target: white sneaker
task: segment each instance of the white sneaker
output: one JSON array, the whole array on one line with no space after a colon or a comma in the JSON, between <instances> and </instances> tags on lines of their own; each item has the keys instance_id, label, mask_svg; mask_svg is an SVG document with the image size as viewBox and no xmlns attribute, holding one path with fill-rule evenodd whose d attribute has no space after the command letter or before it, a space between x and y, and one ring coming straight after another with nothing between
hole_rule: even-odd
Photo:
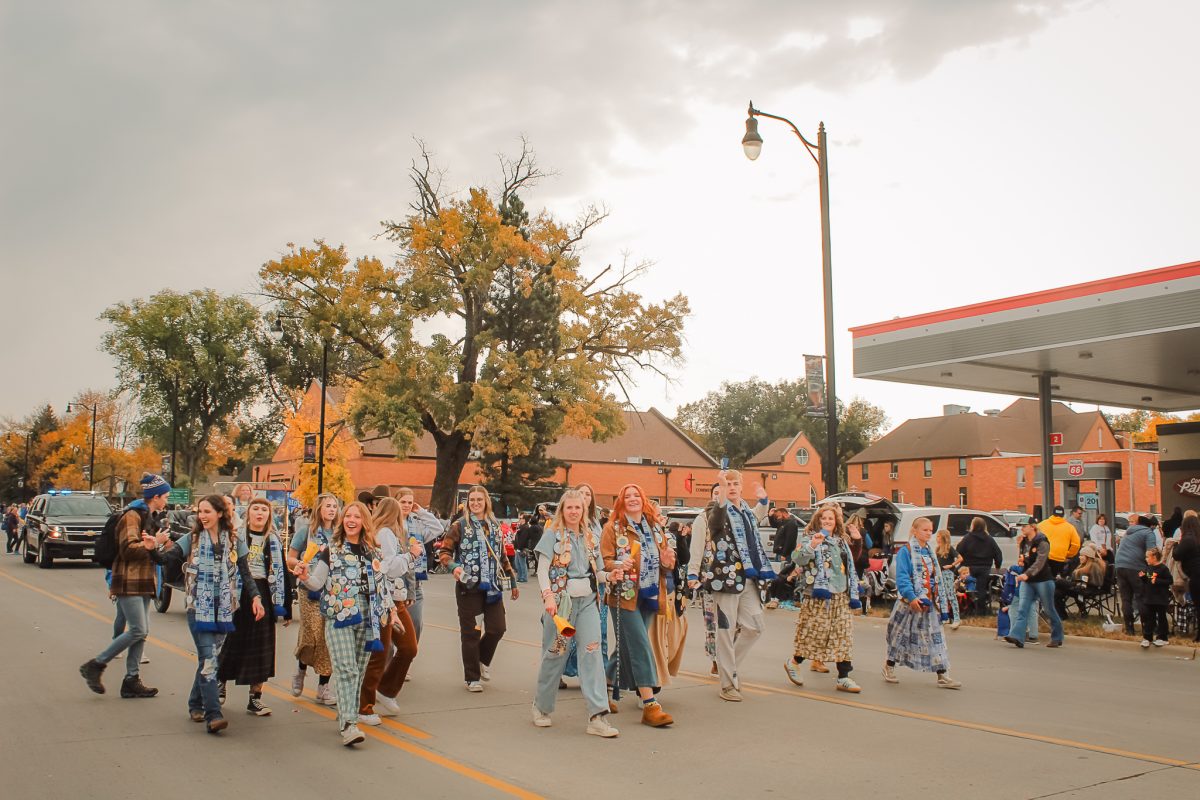
<instances>
[{"instance_id":1,"label":"white sneaker","mask_svg":"<svg viewBox=\"0 0 1200 800\"><path fill-rule=\"evenodd\" d=\"M803 676L799 664L796 664L793 659L789 657L785 662L785 671L790 681L797 686L803 686Z\"/></svg>"},{"instance_id":2,"label":"white sneaker","mask_svg":"<svg viewBox=\"0 0 1200 800\"><path fill-rule=\"evenodd\" d=\"M337 702L336 693L331 682L323 685L319 685L316 691L315 699L318 704L322 704L330 706L334 706Z\"/></svg>"},{"instance_id":3,"label":"white sneaker","mask_svg":"<svg viewBox=\"0 0 1200 800\"><path fill-rule=\"evenodd\" d=\"M885 663L882 669L882 674L885 682L892 684L898 684L899 680L895 672L895 667Z\"/></svg>"},{"instance_id":4,"label":"white sneaker","mask_svg":"<svg viewBox=\"0 0 1200 800\"><path fill-rule=\"evenodd\" d=\"M483 687L479 681L467 681L466 686L467 692L478 693L483 691Z\"/></svg>"},{"instance_id":5,"label":"white sneaker","mask_svg":"<svg viewBox=\"0 0 1200 800\"><path fill-rule=\"evenodd\" d=\"M1153 645L1157 647L1162 647L1168 644L1168 640L1159 639L1153 640Z\"/></svg>"},{"instance_id":6,"label":"white sneaker","mask_svg":"<svg viewBox=\"0 0 1200 800\"><path fill-rule=\"evenodd\" d=\"M724 700L734 702L740 702L744 699L736 687L725 687L720 690L719 696Z\"/></svg>"},{"instance_id":7,"label":"white sneaker","mask_svg":"<svg viewBox=\"0 0 1200 800\"><path fill-rule=\"evenodd\" d=\"M608 714L601 713L591 718L588 723L586 730L586 734L596 735L605 738L614 738L619 735L619 731L612 725L608 722Z\"/></svg>"},{"instance_id":8,"label":"white sneaker","mask_svg":"<svg viewBox=\"0 0 1200 800\"><path fill-rule=\"evenodd\" d=\"M836 682L836 690L856 694L861 692L861 688L851 677L845 677L843 678L838 678Z\"/></svg>"},{"instance_id":9,"label":"white sneaker","mask_svg":"<svg viewBox=\"0 0 1200 800\"><path fill-rule=\"evenodd\" d=\"M532 706L532 712L533 724L538 727L549 727L553 724L550 716L544 713L537 707L535 702Z\"/></svg>"},{"instance_id":10,"label":"white sneaker","mask_svg":"<svg viewBox=\"0 0 1200 800\"><path fill-rule=\"evenodd\" d=\"M937 681L936 681L938 688L949 689L959 689L963 685L958 681L950 678L948 674L944 673L937 676Z\"/></svg>"},{"instance_id":11,"label":"white sneaker","mask_svg":"<svg viewBox=\"0 0 1200 800\"><path fill-rule=\"evenodd\" d=\"M366 738L356 724L349 724L341 731L342 742L344 746L349 746L363 742Z\"/></svg>"},{"instance_id":12,"label":"white sneaker","mask_svg":"<svg viewBox=\"0 0 1200 800\"><path fill-rule=\"evenodd\" d=\"M1144 639L1143 639L1139 645L1143 648L1148 648L1152 645L1151 644L1150 640Z\"/></svg>"},{"instance_id":13,"label":"white sneaker","mask_svg":"<svg viewBox=\"0 0 1200 800\"><path fill-rule=\"evenodd\" d=\"M292 677L291 691L293 696L298 697L302 695L306 676L306 671L297 671Z\"/></svg>"},{"instance_id":14,"label":"white sneaker","mask_svg":"<svg viewBox=\"0 0 1200 800\"><path fill-rule=\"evenodd\" d=\"M485 664L481 663L480 668L480 673L482 681L490 681L490 666Z\"/></svg>"},{"instance_id":15,"label":"white sneaker","mask_svg":"<svg viewBox=\"0 0 1200 800\"><path fill-rule=\"evenodd\" d=\"M950 626L951 630L957 630L961 624L961 620L954 620Z\"/></svg>"},{"instance_id":16,"label":"white sneaker","mask_svg":"<svg viewBox=\"0 0 1200 800\"><path fill-rule=\"evenodd\" d=\"M395 716L399 714L400 710L398 704L394 698L390 698L381 694L376 694L375 711L380 716Z\"/></svg>"},{"instance_id":17,"label":"white sneaker","mask_svg":"<svg viewBox=\"0 0 1200 800\"><path fill-rule=\"evenodd\" d=\"M361 714L357 717L359 722L370 726L380 726L382 721L378 714L373 713L371 714Z\"/></svg>"},{"instance_id":18,"label":"white sneaker","mask_svg":"<svg viewBox=\"0 0 1200 800\"><path fill-rule=\"evenodd\" d=\"M140 665L145 665L150 663L150 659L148 655L143 655L140 660Z\"/></svg>"}]
</instances>

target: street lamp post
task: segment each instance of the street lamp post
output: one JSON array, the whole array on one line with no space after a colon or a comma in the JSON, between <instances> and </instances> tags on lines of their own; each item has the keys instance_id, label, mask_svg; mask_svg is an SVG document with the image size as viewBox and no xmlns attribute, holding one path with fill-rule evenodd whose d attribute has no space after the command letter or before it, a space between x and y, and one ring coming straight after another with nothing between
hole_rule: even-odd
<instances>
[{"instance_id":1,"label":"street lamp post","mask_svg":"<svg viewBox=\"0 0 1200 800\"><path fill-rule=\"evenodd\" d=\"M321 394L318 444L317 495L323 494L323 483L326 407L326 394L329 342L328 338L322 337L323 343L320 385L321 383ZM270 332L275 341L281 341L285 332L282 323L283 315L277 315Z\"/></svg>"},{"instance_id":2,"label":"street lamp post","mask_svg":"<svg viewBox=\"0 0 1200 800\"><path fill-rule=\"evenodd\" d=\"M98 404L89 405L77 402L68 402L66 409L67 414L71 413L73 409L83 408L92 411L91 436L91 443L88 476L88 490L91 491L94 485L94 464L96 441L96 429Z\"/></svg>"},{"instance_id":3,"label":"street lamp post","mask_svg":"<svg viewBox=\"0 0 1200 800\"><path fill-rule=\"evenodd\" d=\"M746 123L746 130L742 143L745 154L752 161L757 159L761 152L763 140L758 131L758 116L780 121L788 125L805 147L818 166L822 245L822 261L824 328L826 359L826 403L827 437L825 463L827 493L835 493L838 489L837 426L836 364L835 360L832 288L828 170L828 147L824 122L819 123L816 145L809 141L789 119L757 110L750 101Z\"/></svg>"}]
</instances>

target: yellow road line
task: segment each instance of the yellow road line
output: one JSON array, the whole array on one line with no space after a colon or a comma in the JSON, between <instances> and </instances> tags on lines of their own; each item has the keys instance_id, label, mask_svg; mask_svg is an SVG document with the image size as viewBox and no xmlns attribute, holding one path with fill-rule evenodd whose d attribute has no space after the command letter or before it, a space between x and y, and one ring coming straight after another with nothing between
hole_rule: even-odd
<instances>
[{"instance_id":1,"label":"yellow road line","mask_svg":"<svg viewBox=\"0 0 1200 800\"><path fill-rule=\"evenodd\" d=\"M79 605L89 608L93 608L97 607L91 602L72 594L66 594L65 596L73 601Z\"/></svg>"},{"instance_id":2,"label":"yellow road line","mask_svg":"<svg viewBox=\"0 0 1200 800\"><path fill-rule=\"evenodd\" d=\"M872 704L841 697L754 683L747 683L743 685L774 694L787 695L884 714L993 734L1154 763L1169 766L1200 770L1200 763L1126 750L997 726L922 713L900 708ZM698 673L686 672L691 677L711 683L709 677Z\"/></svg>"},{"instance_id":3,"label":"yellow road line","mask_svg":"<svg viewBox=\"0 0 1200 800\"><path fill-rule=\"evenodd\" d=\"M543 800L542 796L487 774L428 749L399 738L389 733L366 726L364 733L397 749L404 751L435 765L456 773L466 778L522 800ZM99 613L10 575L6 571L0 570L0 577L45 596L103 622L111 621ZM276 696L284 697L311 712L328 719L336 719L336 714L329 709L301 702L271 685L271 693ZM174 645L154 637L148 637L147 641L169 652L191 659L194 655Z\"/></svg>"}]
</instances>

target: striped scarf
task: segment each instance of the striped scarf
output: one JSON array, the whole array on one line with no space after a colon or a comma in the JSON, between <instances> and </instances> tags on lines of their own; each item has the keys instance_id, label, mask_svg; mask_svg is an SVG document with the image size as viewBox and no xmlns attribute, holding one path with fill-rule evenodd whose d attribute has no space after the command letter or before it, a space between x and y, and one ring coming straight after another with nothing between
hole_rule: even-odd
<instances>
[{"instance_id":1,"label":"striped scarf","mask_svg":"<svg viewBox=\"0 0 1200 800\"><path fill-rule=\"evenodd\" d=\"M191 580L189 582L188 605L194 616L196 630L217 633L229 633L234 631L233 615L235 608L235 588L240 594L240 577L237 571L233 551L226 558L224 548L215 547L207 531L203 531L198 535L193 535Z\"/></svg>"}]
</instances>

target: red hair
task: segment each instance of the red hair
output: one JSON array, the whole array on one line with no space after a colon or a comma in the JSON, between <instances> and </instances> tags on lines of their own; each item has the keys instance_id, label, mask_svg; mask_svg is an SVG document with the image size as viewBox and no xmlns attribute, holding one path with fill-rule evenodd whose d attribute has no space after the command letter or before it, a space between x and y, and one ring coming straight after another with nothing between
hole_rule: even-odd
<instances>
[{"instance_id":1,"label":"red hair","mask_svg":"<svg viewBox=\"0 0 1200 800\"><path fill-rule=\"evenodd\" d=\"M631 483L623 486L617 495L612 512L612 517L617 520L621 520L626 516L625 501L625 495L629 488L635 489L641 497L642 503L642 514L653 524L662 525L663 521L657 506L649 501L641 486Z\"/></svg>"}]
</instances>

